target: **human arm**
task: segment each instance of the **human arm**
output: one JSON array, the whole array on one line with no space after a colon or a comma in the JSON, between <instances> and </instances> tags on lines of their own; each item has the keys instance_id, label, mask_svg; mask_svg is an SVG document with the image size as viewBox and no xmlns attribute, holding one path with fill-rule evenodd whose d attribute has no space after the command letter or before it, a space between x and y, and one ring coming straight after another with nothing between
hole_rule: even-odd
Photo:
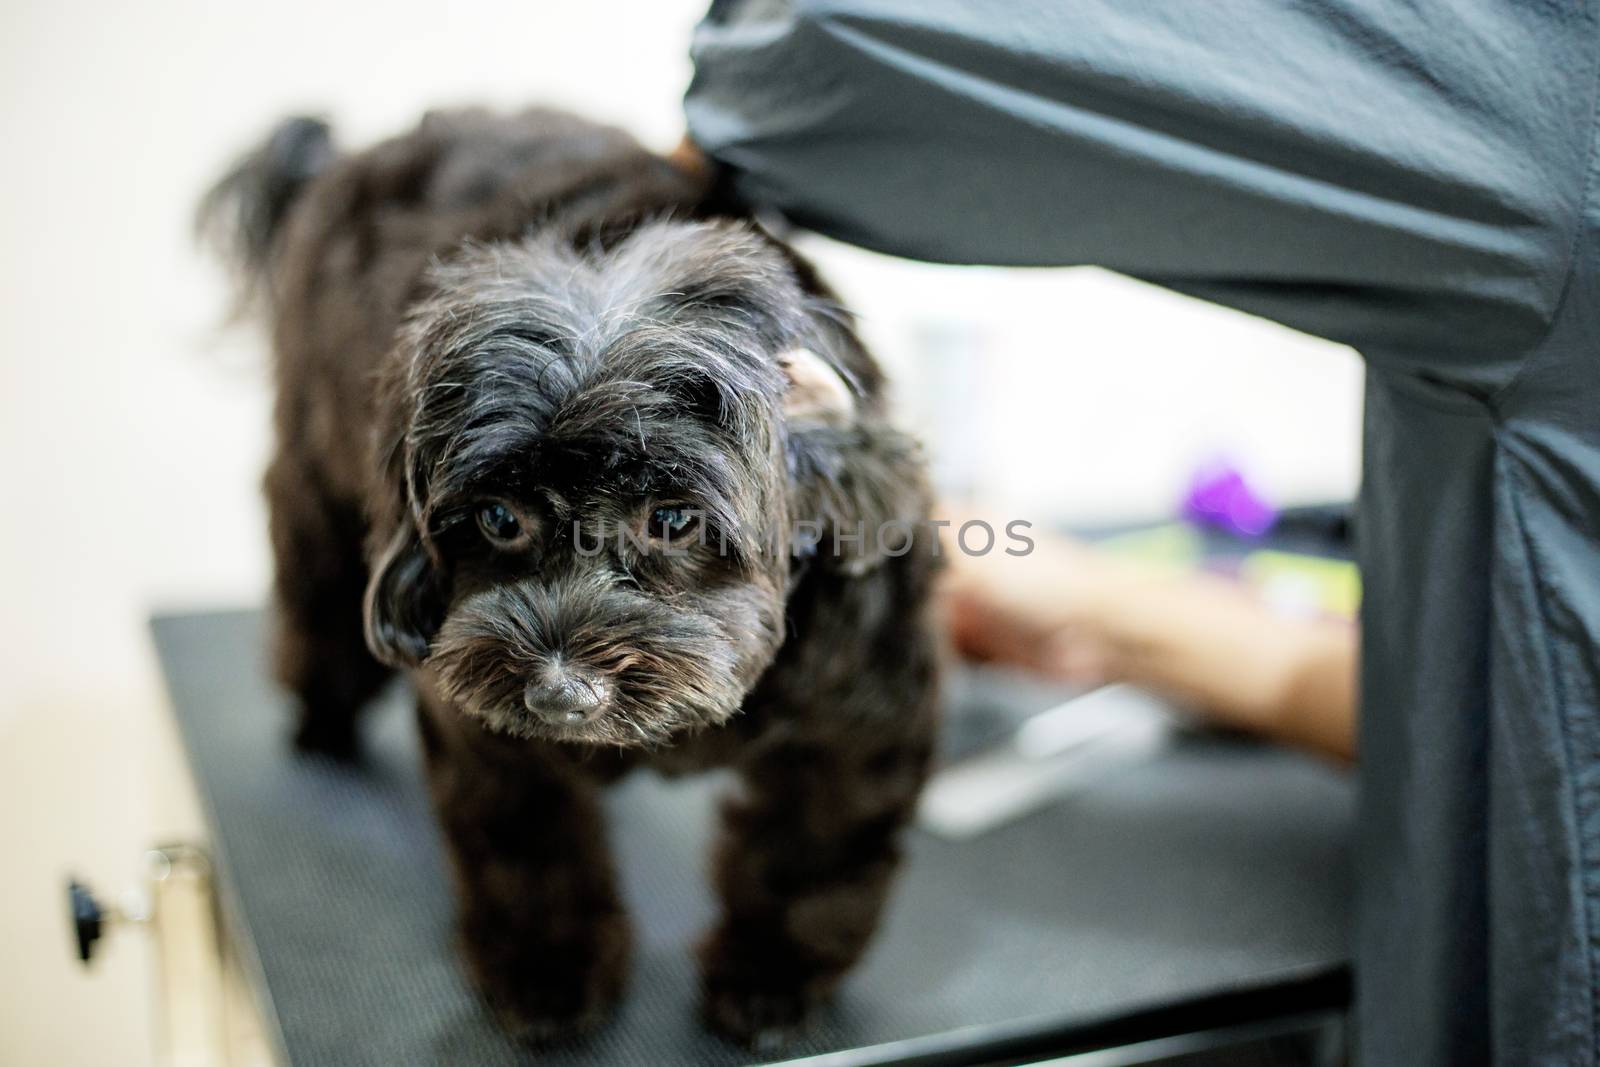
<instances>
[{"instance_id":1,"label":"human arm","mask_svg":"<svg viewBox=\"0 0 1600 1067\"><path fill-rule=\"evenodd\" d=\"M1345 0L1312 5L1250 0L1198 4L1134 0L978 5L952 0L719 3L695 35L696 76L685 104L690 130L700 148L731 170L738 193L833 236L899 255L958 262L1103 265L1377 352L1402 368L1421 362L1423 352L1448 344L1460 381L1493 387L1507 374L1502 356L1541 331L1558 301L1576 217L1596 65L1580 11L1481 1L1419 7Z\"/></svg>"},{"instance_id":2,"label":"human arm","mask_svg":"<svg viewBox=\"0 0 1600 1067\"><path fill-rule=\"evenodd\" d=\"M1216 576L1155 570L1062 538L1039 537L1035 551L1024 557L952 554L945 599L952 637L959 650L975 658L1008 664L1082 686L1124 682L1159 693L1208 722L1348 762L1356 757L1357 628L1342 618L1284 618L1237 584Z\"/></svg>"}]
</instances>

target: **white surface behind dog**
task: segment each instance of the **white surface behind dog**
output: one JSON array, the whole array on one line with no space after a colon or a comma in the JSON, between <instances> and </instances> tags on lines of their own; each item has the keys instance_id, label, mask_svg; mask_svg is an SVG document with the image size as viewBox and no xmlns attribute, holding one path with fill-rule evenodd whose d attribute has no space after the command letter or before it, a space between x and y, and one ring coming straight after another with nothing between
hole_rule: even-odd
<instances>
[{"instance_id":1,"label":"white surface behind dog","mask_svg":"<svg viewBox=\"0 0 1600 1067\"><path fill-rule=\"evenodd\" d=\"M0 893L0 1060L9 1063L147 1063L153 1039L148 960L139 938L118 938L87 978L71 963L58 885L66 869L80 870L108 890L128 884L140 850L161 834L193 831L194 816L175 766L143 619L150 607L260 601L268 570L259 480L267 443L268 391L256 335L215 329L227 296L220 271L192 250L188 217L203 185L283 114L305 108L330 114L344 142L357 145L410 124L426 107L458 103L558 102L623 124L663 149L678 139L688 33L702 0L643 3L304 3L234 5L158 0L143 4L11 0L0 37L0 138L8 160L0 213L0 439L7 480L0 544L7 580L0 632L6 694L0 704L0 835L7 871ZM1347 351L1095 271L1000 271L913 266L817 241L807 242L921 411L964 423L937 435L960 454L951 467L1030 516L1090 519L1166 512L1194 462L1218 451L1242 457L1280 500L1345 496L1355 489L1360 367ZM935 374L917 338L979 338L983 367Z\"/></svg>"}]
</instances>

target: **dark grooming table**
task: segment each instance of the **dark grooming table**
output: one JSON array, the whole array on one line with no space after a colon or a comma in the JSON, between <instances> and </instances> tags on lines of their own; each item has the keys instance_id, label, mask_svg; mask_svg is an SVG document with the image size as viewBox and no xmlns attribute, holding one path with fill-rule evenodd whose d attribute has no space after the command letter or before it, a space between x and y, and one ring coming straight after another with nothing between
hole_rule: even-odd
<instances>
[{"instance_id":1,"label":"dark grooming table","mask_svg":"<svg viewBox=\"0 0 1600 1067\"><path fill-rule=\"evenodd\" d=\"M913 832L906 867L878 942L813 1034L783 1057L825 1056L819 1064L1012 1063L1194 1031L1297 1017L1326 1031L1347 994L1348 827L1353 801L1345 778L1306 759L1235 740L1195 736L1007 827L959 844ZM508 1064L534 1059L502 1038L465 984L450 945L451 902L441 851L422 783L410 708L398 688L367 723L368 757L359 769L291 754L286 746L289 703L263 673L263 617L254 612L162 616L153 623L156 640L209 825L222 903L287 1061L297 1065ZM613 791L613 833L636 922L636 965L630 990L613 1023L580 1045L546 1051L538 1063L658 1067L760 1062L699 1029L689 947L711 918L703 860L716 777L670 783L640 773ZM1321 1037L1312 1045L1186 1063L1306 1062L1330 1047Z\"/></svg>"}]
</instances>

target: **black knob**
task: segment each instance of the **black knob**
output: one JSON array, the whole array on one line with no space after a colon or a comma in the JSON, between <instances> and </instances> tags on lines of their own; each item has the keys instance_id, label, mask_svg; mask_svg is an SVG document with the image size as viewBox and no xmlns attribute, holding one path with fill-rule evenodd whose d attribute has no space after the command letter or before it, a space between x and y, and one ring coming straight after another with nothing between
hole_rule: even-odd
<instances>
[{"instance_id":1,"label":"black knob","mask_svg":"<svg viewBox=\"0 0 1600 1067\"><path fill-rule=\"evenodd\" d=\"M69 879L68 888L69 908L74 929L79 959L86 964L91 958L94 944L102 935L105 917L102 907L87 887L75 879Z\"/></svg>"}]
</instances>

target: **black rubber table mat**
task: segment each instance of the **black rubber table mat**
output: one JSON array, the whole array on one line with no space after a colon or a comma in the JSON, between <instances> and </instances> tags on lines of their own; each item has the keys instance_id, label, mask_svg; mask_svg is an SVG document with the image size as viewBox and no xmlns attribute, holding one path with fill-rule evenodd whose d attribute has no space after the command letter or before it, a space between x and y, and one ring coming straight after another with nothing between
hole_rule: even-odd
<instances>
[{"instance_id":1,"label":"black rubber table mat","mask_svg":"<svg viewBox=\"0 0 1600 1067\"><path fill-rule=\"evenodd\" d=\"M1196 737L1009 826L961 844L912 833L907 864L879 939L813 1034L782 1057L860 1050L829 1063L899 1062L918 1037L949 1047L980 1046L1001 1036L1100 1026L1137 1013L1238 991L1262 991L1340 972L1347 954L1349 782L1312 761L1239 741ZM366 762L356 769L288 752L289 702L265 676L263 619L255 612L162 616L152 626L209 825L224 907L293 1065L508 1064L535 1060L503 1039L465 984L450 945L451 904L440 846L423 787L411 713L401 686L370 716ZM693 1011L696 981L689 948L713 914L704 883L705 849L718 776L670 783L639 773L612 791L613 834L636 924L636 966L628 994L612 1024L577 1046L544 1052L535 1062L613 1067L708 1067L757 1061L700 1030Z\"/></svg>"}]
</instances>

